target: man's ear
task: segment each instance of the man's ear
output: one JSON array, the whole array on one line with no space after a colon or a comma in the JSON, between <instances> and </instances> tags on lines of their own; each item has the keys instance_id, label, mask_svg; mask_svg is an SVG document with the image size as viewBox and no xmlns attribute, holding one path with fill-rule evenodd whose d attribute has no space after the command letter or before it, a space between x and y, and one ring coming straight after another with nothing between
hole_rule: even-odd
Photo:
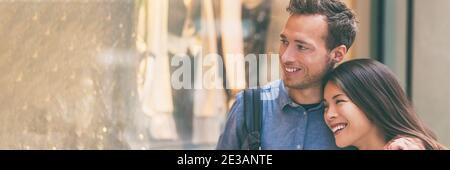
<instances>
[{"instance_id":1,"label":"man's ear","mask_svg":"<svg viewBox=\"0 0 450 170\"><path fill-rule=\"evenodd\" d=\"M341 45L335 48L331 51L331 58L334 63L340 63L344 58L347 52L347 49L345 45Z\"/></svg>"}]
</instances>

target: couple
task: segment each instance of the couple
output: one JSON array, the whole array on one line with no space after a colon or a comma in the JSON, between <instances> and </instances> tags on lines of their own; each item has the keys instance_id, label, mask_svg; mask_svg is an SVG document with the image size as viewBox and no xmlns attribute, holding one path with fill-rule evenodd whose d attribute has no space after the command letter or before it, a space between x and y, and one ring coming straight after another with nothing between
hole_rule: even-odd
<instances>
[{"instance_id":1,"label":"couple","mask_svg":"<svg viewBox=\"0 0 450 170\"><path fill-rule=\"evenodd\" d=\"M282 80L273 82L261 88L261 98L262 126L260 130L260 149L336 149L350 147L361 149L446 149L437 142L434 136L417 117L410 103L392 73L382 64L370 59L353 60L342 64L333 70L334 66L341 62L356 37L356 23L354 14L345 4L337 0L291 0L287 10L291 14L280 36L280 67L282 71ZM239 93L228 115L227 122L218 142L217 149L248 149L248 131L245 126L243 94Z\"/></svg>"}]
</instances>

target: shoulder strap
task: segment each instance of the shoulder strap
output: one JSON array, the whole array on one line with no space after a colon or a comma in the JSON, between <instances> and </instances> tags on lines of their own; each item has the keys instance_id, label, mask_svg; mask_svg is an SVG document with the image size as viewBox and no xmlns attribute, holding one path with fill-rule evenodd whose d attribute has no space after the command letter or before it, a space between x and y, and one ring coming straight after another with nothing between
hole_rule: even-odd
<instances>
[{"instance_id":1,"label":"shoulder strap","mask_svg":"<svg viewBox=\"0 0 450 170\"><path fill-rule=\"evenodd\" d=\"M251 150L256 150L260 149L261 145L261 140L260 142L261 133L260 135L262 121L261 106L260 89L258 88L256 89L252 89L244 90L244 108L245 126L247 130L247 136L245 140L248 140L243 144L247 144L247 148Z\"/></svg>"}]
</instances>

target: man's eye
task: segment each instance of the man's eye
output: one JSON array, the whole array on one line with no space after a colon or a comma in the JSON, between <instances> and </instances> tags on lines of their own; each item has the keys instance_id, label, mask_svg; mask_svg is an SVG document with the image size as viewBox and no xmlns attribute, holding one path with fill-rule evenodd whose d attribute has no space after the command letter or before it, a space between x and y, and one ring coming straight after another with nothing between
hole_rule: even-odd
<instances>
[{"instance_id":1,"label":"man's eye","mask_svg":"<svg viewBox=\"0 0 450 170\"><path fill-rule=\"evenodd\" d=\"M302 50L306 50L309 49L304 46L302 45L297 45L297 49Z\"/></svg>"},{"instance_id":2,"label":"man's eye","mask_svg":"<svg viewBox=\"0 0 450 170\"><path fill-rule=\"evenodd\" d=\"M283 39L280 40L283 45L288 45L288 41Z\"/></svg>"}]
</instances>

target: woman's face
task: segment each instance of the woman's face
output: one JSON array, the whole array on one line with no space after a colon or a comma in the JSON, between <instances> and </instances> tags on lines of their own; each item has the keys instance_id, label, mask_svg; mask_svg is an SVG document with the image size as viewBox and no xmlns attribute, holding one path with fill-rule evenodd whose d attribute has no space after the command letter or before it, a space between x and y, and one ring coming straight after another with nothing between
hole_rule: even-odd
<instances>
[{"instance_id":1,"label":"woman's face","mask_svg":"<svg viewBox=\"0 0 450 170\"><path fill-rule=\"evenodd\" d=\"M369 120L364 112L357 107L337 85L329 80L325 87L324 94L325 106L324 117L325 121L328 126L332 131L335 137L336 145L339 147L356 146L360 143L364 142L364 140L368 134L373 133L376 128L374 124Z\"/></svg>"}]
</instances>

